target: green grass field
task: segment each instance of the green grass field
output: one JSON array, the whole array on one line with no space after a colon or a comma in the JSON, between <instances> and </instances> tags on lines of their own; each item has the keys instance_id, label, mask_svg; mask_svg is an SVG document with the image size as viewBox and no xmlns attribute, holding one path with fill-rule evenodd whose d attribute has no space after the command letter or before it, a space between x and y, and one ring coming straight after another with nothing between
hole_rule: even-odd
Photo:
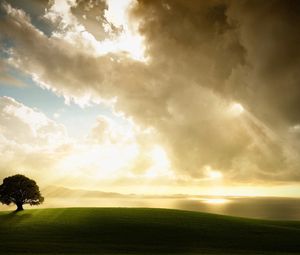
<instances>
[{"instance_id":1,"label":"green grass field","mask_svg":"<svg viewBox=\"0 0 300 255\"><path fill-rule=\"evenodd\" d=\"M66 209L47 209L27 210L18 213L6 212L0 212L0 254L110 254L300 254L300 222L256 220L185 211L161 209L131 208L70 208Z\"/></svg>"}]
</instances>

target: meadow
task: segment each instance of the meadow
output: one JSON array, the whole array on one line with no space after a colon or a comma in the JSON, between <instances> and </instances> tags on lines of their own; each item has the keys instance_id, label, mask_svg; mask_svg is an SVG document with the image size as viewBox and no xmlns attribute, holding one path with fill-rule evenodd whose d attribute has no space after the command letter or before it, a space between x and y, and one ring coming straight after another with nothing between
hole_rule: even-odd
<instances>
[{"instance_id":1,"label":"meadow","mask_svg":"<svg viewBox=\"0 0 300 255\"><path fill-rule=\"evenodd\" d=\"M0 254L77 254L173 254L300 254L300 221L281 221L263 220L242 218L197 212L166 209L132 208L60 208L56 209L31 209L16 213L6 211L0 212Z\"/></svg>"}]
</instances>

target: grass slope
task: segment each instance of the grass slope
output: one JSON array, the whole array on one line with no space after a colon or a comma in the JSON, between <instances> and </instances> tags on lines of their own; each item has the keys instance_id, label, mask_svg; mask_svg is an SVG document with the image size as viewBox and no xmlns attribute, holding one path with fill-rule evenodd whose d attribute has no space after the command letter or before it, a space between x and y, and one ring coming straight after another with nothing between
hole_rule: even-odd
<instances>
[{"instance_id":1,"label":"grass slope","mask_svg":"<svg viewBox=\"0 0 300 255\"><path fill-rule=\"evenodd\" d=\"M239 218L194 212L162 209L130 208L70 208L66 209L48 209L28 210L18 213L0 212L0 254L164 254L263 254L300 254L300 222L292 222L257 220Z\"/></svg>"}]
</instances>

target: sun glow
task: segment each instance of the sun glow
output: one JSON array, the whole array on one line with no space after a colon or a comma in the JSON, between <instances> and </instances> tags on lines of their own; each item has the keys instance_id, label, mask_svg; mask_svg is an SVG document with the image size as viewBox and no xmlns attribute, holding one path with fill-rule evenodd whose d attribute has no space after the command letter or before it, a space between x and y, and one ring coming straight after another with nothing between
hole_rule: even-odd
<instances>
[{"instance_id":1,"label":"sun glow","mask_svg":"<svg viewBox=\"0 0 300 255\"><path fill-rule=\"evenodd\" d=\"M230 201L229 199L219 198L206 198L201 200L204 201L202 202L209 204L217 204L215 205L219 204L223 204L231 202Z\"/></svg>"},{"instance_id":2,"label":"sun glow","mask_svg":"<svg viewBox=\"0 0 300 255\"><path fill-rule=\"evenodd\" d=\"M217 180L221 179L223 178L223 174L219 171L212 169L211 166L208 165L204 167L204 173L206 177L207 175L208 179Z\"/></svg>"},{"instance_id":3,"label":"sun glow","mask_svg":"<svg viewBox=\"0 0 300 255\"><path fill-rule=\"evenodd\" d=\"M239 103L235 103L237 102L233 103L232 103L229 108L229 112L234 116L238 116L242 114L245 110L243 106Z\"/></svg>"},{"instance_id":4,"label":"sun glow","mask_svg":"<svg viewBox=\"0 0 300 255\"><path fill-rule=\"evenodd\" d=\"M119 53L121 52L129 55L131 58L141 62L145 62L146 60L144 56L144 51L143 42L142 38L138 35L127 32L122 32L122 34L114 40L106 40L95 44L96 53L99 55L103 55L109 53Z\"/></svg>"},{"instance_id":5,"label":"sun glow","mask_svg":"<svg viewBox=\"0 0 300 255\"><path fill-rule=\"evenodd\" d=\"M112 52L123 52L127 53L134 59L140 61L145 61L143 39L142 37L137 31L136 23L135 25L132 21L129 21L128 12L134 3L134 1L130 0L118 1L120 0L107 0L108 8L105 12L105 17L110 23L119 28L120 28L121 32L114 40L106 40L98 44L97 51L105 53Z\"/></svg>"},{"instance_id":6,"label":"sun glow","mask_svg":"<svg viewBox=\"0 0 300 255\"><path fill-rule=\"evenodd\" d=\"M152 179L164 176L172 177L172 173L170 169L170 163L167 155L165 151L161 146L157 145L155 145L151 151L150 156L152 160L152 166L149 168L145 174L145 178Z\"/></svg>"},{"instance_id":7,"label":"sun glow","mask_svg":"<svg viewBox=\"0 0 300 255\"><path fill-rule=\"evenodd\" d=\"M89 176L95 179L111 178L114 177L114 178L121 175L121 171L126 170L131 161L137 156L138 150L136 144L127 144L129 145L119 144L115 145L111 144L104 145L89 145L85 147L79 148L70 155L63 160L59 167L62 175L83 176Z\"/></svg>"}]
</instances>

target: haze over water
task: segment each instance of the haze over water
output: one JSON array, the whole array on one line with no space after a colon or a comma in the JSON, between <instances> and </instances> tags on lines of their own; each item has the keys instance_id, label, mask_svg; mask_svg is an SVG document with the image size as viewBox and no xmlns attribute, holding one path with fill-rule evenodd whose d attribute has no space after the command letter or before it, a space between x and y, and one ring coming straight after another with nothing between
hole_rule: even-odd
<instances>
[{"instance_id":1,"label":"haze over water","mask_svg":"<svg viewBox=\"0 0 300 255\"><path fill-rule=\"evenodd\" d=\"M199 198L184 198L180 199L176 198L102 198L99 199L95 198L81 198L68 201L70 202L69 206L76 206L80 205L85 206L125 207L154 207L178 209L214 213L234 216L256 218L290 220L300 220L300 198L278 198L258 197L252 198L246 197L231 197L227 198L219 197L218 198L212 197L207 197ZM50 201L44 205L55 206L56 202L60 207L65 205L65 200L54 198L49 200Z\"/></svg>"},{"instance_id":2,"label":"haze over water","mask_svg":"<svg viewBox=\"0 0 300 255\"><path fill-rule=\"evenodd\" d=\"M204 212L250 218L258 218L278 220L300 220L300 198L286 198L264 197L206 197L178 198L134 197L112 198L83 197L73 198L53 197L47 199L43 205L39 208L58 207L139 207L166 208ZM13 210L14 206L8 207L0 206L0 210ZM28 205L27 208L31 208Z\"/></svg>"}]
</instances>

